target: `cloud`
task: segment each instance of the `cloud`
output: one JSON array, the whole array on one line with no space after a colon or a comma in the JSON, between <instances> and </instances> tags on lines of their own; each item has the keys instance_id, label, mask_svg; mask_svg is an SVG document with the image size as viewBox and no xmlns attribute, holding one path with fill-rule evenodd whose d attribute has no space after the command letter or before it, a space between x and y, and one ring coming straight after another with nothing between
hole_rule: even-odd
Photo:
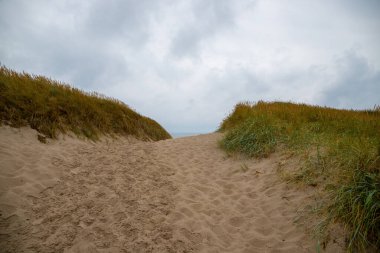
<instances>
[{"instance_id":1,"label":"cloud","mask_svg":"<svg viewBox=\"0 0 380 253\"><path fill-rule=\"evenodd\" d=\"M139 112L155 119L171 132L205 132L214 130L238 101L283 100L358 109L369 108L379 103L380 50L378 46L380 19L376 11L380 8L378 0L370 0L365 2L354 0L345 1L261 0L213 0L209 1L193 0L139 0L83 1L67 0L57 1L37 0L32 2L24 0L0 1L0 63L14 69L44 75L66 82L87 91L96 91L123 101Z\"/></svg>"},{"instance_id":2,"label":"cloud","mask_svg":"<svg viewBox=\"0 0 380 253\"><path fill-rule=\"evenodd\" d=\"M200 51L201 43L223 29L226 29L234 25L235 14L234 11L234 1L230 0L220 0L202 1L198 0L191 3L190 10L185 16L181 16L181 19L184 19L183 24L180 26L179 30L172 40L171 51L172 55L179 57L183 57L188 56L197 57Z\"/></svg>"},{"instance_id":3,"label":"cloud","mask_svg":"<svg viewBox=\"0 0 380 253\"><path fill-rule=\"evenodd\" d=\"M380 104L380 70L371 65L366 58L360 55L355 50L349 50L335 60L334 65L336 72L336 78L332 83L331 88L325 91L323 102L324 103L331 106L342 108L367 109Z\"/></svg>"},{"instance_id":4,"label":"cloud","mask_svg":"<svg viewBox=\"0 0 380 253\"><path fill-rule=\"evenodd\" d=\"M103 1L97 0L90 5L86 16L84 19L84 28L83 32L88 34L88 37L96 40L100 39L107 42L107 41L120 40L124 43L128 43L128 46L139 47L143 46L149 37L150 31L150 24L153 20L156 9L157 11L161 7L160 4L168 4L168 1L141 0L142 1L131 0L121 1L117 0Z\"/></svg>"}]
</instances>

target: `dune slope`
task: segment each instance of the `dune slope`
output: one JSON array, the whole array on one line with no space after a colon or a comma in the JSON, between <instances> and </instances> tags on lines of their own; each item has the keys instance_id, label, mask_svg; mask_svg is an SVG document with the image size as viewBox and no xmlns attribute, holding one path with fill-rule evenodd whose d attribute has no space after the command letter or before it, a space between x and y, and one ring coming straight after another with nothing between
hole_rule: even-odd
<instances>
[{"instance_id":1,"label":"dune slope","mask_svg":"<svg viewBox=\"0 0 380 253\"><path fill-rule=\"evenodd\" d=\"M4 124L16 127L29 126L47 137L54 138L60 134L70 132L74 133L78 136L83 136L90 139L95 140L104 135L132 135L140 139L151 140L159 140L171 138L170 134L155 120L139 114L121 101L93 92L89 93L73 87L69 85L43 76L32 75L24 72L20 73L7 68L4 66L0 66L0 125Z\"/></svg>"}]
</instances>

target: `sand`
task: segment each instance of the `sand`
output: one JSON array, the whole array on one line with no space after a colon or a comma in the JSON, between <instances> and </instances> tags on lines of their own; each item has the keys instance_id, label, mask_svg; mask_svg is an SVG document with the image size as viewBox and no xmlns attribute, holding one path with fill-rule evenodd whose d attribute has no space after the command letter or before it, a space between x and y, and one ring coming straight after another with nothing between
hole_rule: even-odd
<instances>
[{"instance_id":1,"label":"sand","mask_svg":"<svg viewBox=\"0 0 380 253\"><path fill-rule=\"evenodd\" d=\"M216 145L222 134L211 134L154 142L144 142L131 138L104 138L96 143L67 136L43 144L37 140L37 132L28 128L15 129L2 125L0 132L0 252L315 252L317 243L298 220L299 212L311 198L308 191L301 191L289 186L281 180L276 172L277 165L285 158L279 153L262 160L229 157ZM343 252L342 245L338 241L330 244L326 252Z\"/></svg>"}]
</instances>

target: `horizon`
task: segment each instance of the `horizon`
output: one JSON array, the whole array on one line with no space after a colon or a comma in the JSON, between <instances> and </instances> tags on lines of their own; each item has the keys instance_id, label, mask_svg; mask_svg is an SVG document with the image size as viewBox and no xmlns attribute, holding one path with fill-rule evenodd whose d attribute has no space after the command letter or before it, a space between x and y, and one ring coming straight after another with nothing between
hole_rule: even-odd
<instances>
[{"instance_id":1,"label":"horizon","mask_svg":"<svg viewBox=\"0 0 380 253\"><path fill-rule=\"evenodd\" d=\"M198 135L203 134L212 133L210 132L169 132L169 133L173 138L177 138L186 137Z\"/></svg>"},{"instance_id":2,"label":"horizon","mask_svg":"<svg viewBox=\"0 0 380 253\"><path fill-rule=\"evenodd\" d=\"M48 77L88 92L94 91L122 101L137 112L155 120L171 133L200 133L213 132L240 101L288 101L344 109L364 110L373 108L380 103L380 49L378 45L380 22L380 2L375 0L361 1L303 1L299 0L277 1L272 0L242 1L216 0L205 2L196 0L168 1L114 1L107 3L93 1L79 2L69 0L56 2L46 1L31 2L22 1L0 2L0 64L15 70Z\"/></svg>"}]
</instances>

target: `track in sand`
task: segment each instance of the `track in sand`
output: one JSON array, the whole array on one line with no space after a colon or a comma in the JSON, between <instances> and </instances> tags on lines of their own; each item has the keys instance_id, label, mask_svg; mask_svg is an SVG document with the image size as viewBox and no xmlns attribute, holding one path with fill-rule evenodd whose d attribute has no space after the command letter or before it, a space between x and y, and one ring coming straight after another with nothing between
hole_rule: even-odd
<instances>
[{"instance_id":1,"label":"track in sand","mask_svg":"<svg viewBox=\"0 0 380 253\"><path fill-rule=\"evenodd\" d=\"M70 138L45 144L38 143L35 131L28 129L16 130L2 126L0 149L1 168L0 173L1 186L0 191L0 248L5 252L315 252L316 243L295 220L298 216L296 211L308 197L305 193L291 189L277 177L275 167L282 158L277 154L262 160L229 157L217 146L222 134L211 134L154 142L145 142L124 138L116 140L105 139L97 144ZM331 250L338 253L340 249L336 244Z\"/></svg>"}]
</instances>

